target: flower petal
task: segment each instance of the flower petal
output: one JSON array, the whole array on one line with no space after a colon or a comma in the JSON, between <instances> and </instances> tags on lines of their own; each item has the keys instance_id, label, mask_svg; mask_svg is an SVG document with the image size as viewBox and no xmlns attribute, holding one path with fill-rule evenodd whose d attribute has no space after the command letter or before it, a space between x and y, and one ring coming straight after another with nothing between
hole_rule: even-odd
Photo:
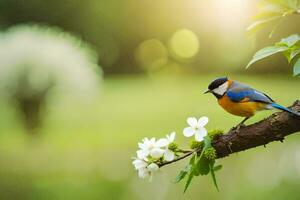
<instances>
[{"instance_id":1,"label":"flower petal","mask_svg":"<svg viewBox=\"0 0 300 200\"><path fill-rule=\"evenodd\" d=\"M144 138L142 141L144 143L146 143L150 140L148 138Z\"/></svg>"},{"instance_id":2,"label":"flower petal","mask_svg":"<svg viewBox=\"0 0 300 200\"><path fill-rule=\"evenodd\" d=\"M189 127L185 128L183 131L183 135L186 137L190 137L194 135L195 134L195 130L193 128Z\"/></svg>"},{"instance_id":3,"label":"flower petal","mask_svg":"<svg viewBox=\"0 0 300 200\"><path fill-rule=\"evenodd\" d=\"M202 135L201 136L199 132L198 131L195 135L195 140L199 142L203 141L204 139Z\"/></svg>"},{"instance_id":4,"label":"flower petal","mask_svg":"<svg viewBox=\"0 0 300 200\"><path fill-rule=\"evenodd\" d=\"M144 159L149 155L149 151L147 150L139 150L135 153L137 153L137 157L140 159Z\"/></svg>"},{"instance_id":5,"label":"flower petal","mask_svg":"<svg viewBox=\"0 0 300 200\"><path fill-rule=\"evenodd\" d=\"M190 117L187 119L187 123L192 127L196 127L198 123L196 118L194 117Z\"/></svg>"},{"instance_id":6,"label":"flower petal","mask_svg":"<svg viewBox=\"0 0 300 200\"><path fill-rule=\"evenodd\" d=\"M197 123L199 127L203 127L208 123L209 119L208 117L204 116L202 117L198 120L198 123Z\"/></svg>"},{"instance_id":7,"label":"flower petal","mask_svg":"<svg viewBox=\"0 0 300 200\"><path fill-rule=\"evenodd\" d=\"M166 150L164 154L164 158L166 161L170 161L174 160L175 156L174 152L170 150Z\"/></svg>"},{"instance_id":8,"label":"flower petal","mask_svg":"<svg viewBox=\"0 0 300 200\"><path fill-rule=\"evenodd\" d=\"M156 147L163 147L168 146L169 143L167 139L163 138L159 139L155 144Z\"/></svg>"},{"instance_id":9,"label":"flower petal","mask_svg":"<svg viewBox=\"0 0 300 200\"><path fill-rule=\"evenodd\" d=\"M173 132L168 136L169 143L170 143L174 142L176 134L177 133Z\"/></svg>"},{"instance_id":10,"label":"flower petal","mask_svg":"<svg viewBox=\"0 0 300 200\"><path fill-rule=\"evenodd\" d=\"M145 148L145 144L143 143L138 143L138 147L141 149L144 149Z\"/></svg>"},{"instance_id":11,"label":"flower petal","mask_svg":"<svg viewBox=\"0 0 300 200\"><path fill-rule=\"evenodd\" d=\"M148 142L147 144L150 145L155 144L155 140L157 140L155 138L151 138Z\"/></svg>"},{"instance_id":12,"label":"flower petal","mask_svg":"<svg viewBox=\"0 0 300 200\"><path fill-rule=\"evenodd\" d=\"M205 136L207 136L207 130L205 128L201 127L195 134L195 140L201 142L199 141L203 141Z\"/></svg>"},{"instance_id":13,"label":"flower petal","mask_svg":"<svg viewBox=\"0 0 300 200\"><path fill-rule=\"evenodd\" d=\"M154 158L159 158L163 156L165 150L159 148L155 148L150 151L150 156L152 156Z\"/></svg>"},{"instance_id":14,"label":"flower petal","mask_svg":"<svg viewBox=\"0 0 300 200\"><path fill-rule=\"evenodd\" d=\"M150 173L149 172L146 168L143 168L138 170L138 175L139 177L145 179L143 178L147 178L150 177Z\"/></svg>"},{"instance_id":15,"label":"flower petal","mask_svg":"<svg viewBox=\"0 0 300 200\"><path fill-rule=\"evenodd\" d=\"M201 135L204 137L207 136L207 132L206 128L202 127L200 127L198 131L200 134Z\"/></svg>"},{"instance_id":16,"label":"flower petal","mask_svg":"<svg viewBox=\"0 0 300 200\"><path fill-rule=\"evenodd\" d=\"M137 159L132 162L132 163L137 171L138 169L139 171L139 169L147 167L148 163L142 160L138 159Z\"/></svg>"}]
</instances>

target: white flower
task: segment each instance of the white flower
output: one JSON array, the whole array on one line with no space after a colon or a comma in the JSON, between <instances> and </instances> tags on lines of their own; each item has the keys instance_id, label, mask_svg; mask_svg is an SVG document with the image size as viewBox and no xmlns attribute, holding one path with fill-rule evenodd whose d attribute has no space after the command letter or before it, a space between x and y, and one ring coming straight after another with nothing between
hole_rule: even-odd
<instances>
[{"instance_id":1,"label":"white flower","mask_svg":"<svg viewBox=\"0 0 300 200\"><path fill-rule=\"evenodd\" d=\"M204 116L205 117L201 117L197 122L197 119L193 117L188 118L187 121L188 125L190 125L190 127L186 127L183 131L184 136L189 137L195 135L195 140L201 142L199 141L203 141L204 137L207 136L207 131L204 126L207 124L209 120L208 117Z\"/></svg>"},{"instance_id":2,"label":"white flower","mask_svg":"<svg viewBox=\"0 0 300 200\"><path fill-rule=\"evenodd\" d=\"M101 77L95 72L100 70L96 53L89 45L77 38L55 27L53 28L44 26L32 25L16 25L0 35L0 76L1 96L5 92L8 96L14 95L20 85L26 79L26 91L19 90L27 95L38 95L43 94L49 87L53 85L53 89L60 95L69 97L76 97L89 100L97 94Z\"/></svg>"},{"instance_id":3,"label":"white flower","mask_svg":"<svg viewBox=\"0 0 300 200\"><path fill-rule=\"evenodd\" d=\"M148 157L149 155L154 158L159 158L163 156L165 150L161 148L168 145L166 139L159 139L157 142L155 138L150 139L146 138L143 140L143 143L138 143L140 150L137 151L137 155L139 159L144 159Z\"/></svg>"},{"instance_id":4,"label":"white flower","mask_svg":"<svg viewBox=\"0 0 300 200\"><path fill-rule=\"evenodd\" d=\"M166 136L167 145L164 153L164 158L166 161L170 161L174 160L175 156L174 152L169 149L168 150L168 145L172 143L173 142L174 142L176 134L177 133L173 132L171 134Z\"/></svg>"},{"instance_id":5,"label":"white flower","mask_svg":"<svg viewBox=\"0 0 300 200\"><path fill-rule=\"evenodd\" d=\"M132 163L134 166L136 170L141 170L139 169L146 168L148 165L148 163L144 160L139 159L135 159Z\"/></svg>"},{"instance_id":6,"label":"white flower","mask_svg":"<svg viewBox=\"0 0 300 200\"><path fill-rule=\"evenodd\" d=\"M147 169L148 163L144 160L140 159L136 159L131 163L133 164L135 169L138 171L138 175L139 177L144 179L145 178L149 177L150 173L149 175L149 170Z\"/></svg>"},{"instance_id":7,"label":"white flower","mask_svg":"<svg viewBox=\"0 0 300 200\"><path fill-rule=\"evenodd\" d=\"M148 178L151 180L153 175L157 170L158 172L159 167L158 165L154 163L150 163L150 164L144 160L140 159L136 159L132 162L135 168L138 172L138 176L143 179Z\"/></svg>"},{"instance_id":8,"label":"white flower","mask_svg":"<svg viewBox=\"0 0 300 200\"><path fill-rule=\"evenodd\" d=\"M150 178L150 174L148 170L146 169L148 168L143 168L139 170L138 171L138 176L143 179L148 178Z\"/></svg>"}]
</instances>

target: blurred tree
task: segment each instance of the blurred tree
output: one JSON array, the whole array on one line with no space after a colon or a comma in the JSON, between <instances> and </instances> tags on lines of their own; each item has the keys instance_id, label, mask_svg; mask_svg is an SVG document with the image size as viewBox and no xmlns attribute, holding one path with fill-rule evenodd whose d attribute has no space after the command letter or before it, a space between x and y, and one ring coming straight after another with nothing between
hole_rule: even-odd
<instances>
[{"instance_id":1,"label":"blurred tree","mask_svg":"<svg viewBox=\"0 0 300 200\"><path fill-rule=\"evenodd\" d=\"M48 98L64 95L73 100L72 95L89 98L96 94L98 90L98 81L100 77L96 73L99 69L95 52L85 43L78 39L56 28L43 27L35 25L29 26L22 25L10 29L6 32L0 35L0 88L3 92L7 96L17 103L18 107L23 114L25 125L28 130L32 131L41 125L42 119L41 113L45 107L46 102Z\"/></svg>"}]
</instances>

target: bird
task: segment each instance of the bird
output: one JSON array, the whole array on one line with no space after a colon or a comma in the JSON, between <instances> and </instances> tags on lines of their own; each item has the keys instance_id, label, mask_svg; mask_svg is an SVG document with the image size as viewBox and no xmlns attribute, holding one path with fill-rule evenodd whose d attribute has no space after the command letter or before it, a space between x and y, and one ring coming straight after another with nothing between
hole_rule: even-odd
<instances>
[{"instance_id":1,"label":"bird","mask_svg":"<svg viewBox=\"0 0 300 200\"><path fill-rule=\"evenodd\" d=\"M210 93L214 95L217 99L220 106L229 113L237 116L244 117L244 118L235 128L239 129L248 119L255 115L257 111L273 109L273 108L281 110L289 113L295 116L300 117L300 113L294 111L281 105L276 103L273 99L266 94L255 89L243 83L233 80L229 79L226 77L222 77L214 79L209 85L208 90L204 94Z\"/></svg>"}]
</instances>

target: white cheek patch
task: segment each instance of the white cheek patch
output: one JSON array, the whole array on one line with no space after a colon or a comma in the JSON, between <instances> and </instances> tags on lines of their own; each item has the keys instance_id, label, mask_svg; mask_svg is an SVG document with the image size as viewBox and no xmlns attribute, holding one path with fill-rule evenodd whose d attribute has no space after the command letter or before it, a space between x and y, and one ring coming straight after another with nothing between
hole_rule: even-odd
<instances>
[{"instance_id":1,"label":"white cheek patch","mask_svg":"<svg viewBox=\"0 0 300 200\"><path fill-rule=\"evenodd\" d=\"M226 82L224 83L217 88L216 88L212 91L217 94L222 95L227 91L228 86L228 82Z\"/></svg>"}]
</instances>

